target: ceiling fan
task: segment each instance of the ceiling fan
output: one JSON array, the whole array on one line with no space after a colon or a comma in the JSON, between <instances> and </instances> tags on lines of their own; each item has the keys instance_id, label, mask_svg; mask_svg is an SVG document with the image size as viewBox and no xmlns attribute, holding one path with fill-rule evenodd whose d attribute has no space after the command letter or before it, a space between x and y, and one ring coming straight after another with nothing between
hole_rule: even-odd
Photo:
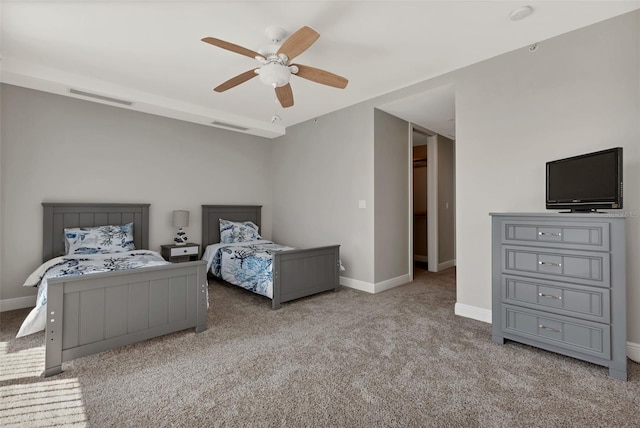
<instances>
[{"instance_id":1,"label":"ceiling fan","mask_svg":"<svg viewBox=\"0 0 640 428\"><path fill-rule=\"evenodd\" d=\"M256 59L261 65L257 68L251 69L228 80L213 89L217 92L223 92L249 80L259 75L261 81L273 87L277 97L282 107L291 107L294 103L293 94L289 80L292 74L321 84L343 89L348 85L348 79L324 70L300 64L292 64L291 60L305 51L319 38L320 34L310 27L304 26L292 34L282 42L287 33L283 29L276 27L268 27L266 32L273 43L256 52L235 44L211 37L204 37L202 41L230 51Z\"/></svg>"}]
</instances>

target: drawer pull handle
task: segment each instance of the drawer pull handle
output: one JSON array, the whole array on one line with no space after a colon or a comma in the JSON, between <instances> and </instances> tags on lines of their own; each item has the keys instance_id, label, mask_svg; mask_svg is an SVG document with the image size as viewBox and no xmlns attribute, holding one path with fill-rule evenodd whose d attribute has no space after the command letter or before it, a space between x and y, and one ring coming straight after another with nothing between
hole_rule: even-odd
<instances>
[{"instance_id":1,"label":"drawer pull handle","mask_svg":"<svg viewBox=\"0 0 640 428\"><path fill-rule=\"evenodd\" d=\"M541 236L554 236L561 237L562 235L562 234L558 232L559 233L543 232L539 232L538 235Z\"/></svg>"},{"instance_id":2,"label":"drawer pull handle","mask_svg":"<svg viewBox=\"0 0 640 428\"><path fill-rule=\"evenodd\" d=\"M560 300L562 300L562 297L560 296L551 295L545 294L541 292L538 293L540 297L550 298Z\"/></svg>"},{"instance_id":3,"label":"drawer pull handle","mask_svg":"<svg viewBox=\"0 0 640 428\"><path fill-rule=\"evenodd\" d=\"M556 329L539 324L539 328L550 331L557 333L562 333L562 330L560 329Z\"/></svg>"},{"instance_id":4,"label":"drawer pull handle","mask_svg":"<svg viewBox=\"0 0 640 428\"><path fill-rule=\"evenodd\" d=\"M541 265L548 265L557 267L561 267L563 265L560 263L556 263L541 261L539 261L538 264Z\"/></svg>"}]
</instances>

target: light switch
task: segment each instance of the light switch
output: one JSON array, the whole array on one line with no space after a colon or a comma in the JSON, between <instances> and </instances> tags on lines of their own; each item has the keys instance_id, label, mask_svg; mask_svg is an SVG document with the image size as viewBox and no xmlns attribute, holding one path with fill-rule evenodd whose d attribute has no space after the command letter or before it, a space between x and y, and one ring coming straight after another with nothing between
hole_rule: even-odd
<instances>
[{"instance_id":1,"label":"light switch","mask_svg":"<svg viewBox=\"0 0 640 428\"><path fill-rule=\"evenodd\" d=\"M366 209L366 200L359 200L358 203L358 208L364 209L365 207Z\"/></svg>"}]
</instances>

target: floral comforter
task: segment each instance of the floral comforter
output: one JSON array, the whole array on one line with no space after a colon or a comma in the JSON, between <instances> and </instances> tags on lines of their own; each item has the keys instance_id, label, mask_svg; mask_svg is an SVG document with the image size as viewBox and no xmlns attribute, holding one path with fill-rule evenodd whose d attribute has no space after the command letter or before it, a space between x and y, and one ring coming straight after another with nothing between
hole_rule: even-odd
<instances>
[{"instance_id":1,"label":"floral comforter","mask_svg":"<svg viewBox=\"0 0 640 428\"><path fill-rule=\"evenodd\" d=\"M217 277L228 282L269 298L273 298L273 272L272 268L273 256L276 252L291 250L295 248L278 244L265 240L233 243L214 244L207 246L203 258L207 263L207 269Z\"/></svg>"},{"instance_id":2,"label":"floral comforter","mask_svg":"<svg viewBox=\"0 0 640 428\"><path fill-rule=\"evenodd\" d=\"M38 290L35 308L29 314L23 323L16 337L19 337L35 333L44 329L46 325L47 283L47 279L68 276L73 276L104 272L125 270L137 268L170 264L163 259L159 253L147 250L136 250L126 252L103 254L75 255L58 257L45 262L29 276L23 286L38 286Z\"/></svg>"}]
</instances>

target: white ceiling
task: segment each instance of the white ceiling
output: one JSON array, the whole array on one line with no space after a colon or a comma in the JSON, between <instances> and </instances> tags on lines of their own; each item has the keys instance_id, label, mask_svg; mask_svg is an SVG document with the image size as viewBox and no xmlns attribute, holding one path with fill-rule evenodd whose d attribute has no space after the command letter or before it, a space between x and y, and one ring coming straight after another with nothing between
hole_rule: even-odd
<instances>
[{"instance_id":1,"label":"white ceiling","mask_svg":"<svg viewBox=\"0 0 640 428\"><path fill-rule=\"evenodd\" d=\"M640 8L640 1L455 1L144 1L65 1L1 0L1 82L71 96L70 88L134 102L131 109L208 125L215 120L248 127L247 133L272 138L283 134L289 126L536 42ZM237 74L257 67L258 63L251 59L202 42L204 36L216 37L256 51L270 42L263 31L271 24L292 32L305 25L313 27L322 35L309 49L296 58L295 62L327 70L349 79L349 85L343 90L317 84L295 76L290 78L296 105L285 110L276 103L273 89L254 78L221 94L211 89ZM434 104L453 110L453 87L422 95L385 106L385 110L446 135L453 131L450 111L432 110ZM535 11L529 18L515 22L509 19L509 12L524 5L531 5ZM430 112L436 124L428 122L420 112ZM274 113L282 118L272 123Z\"/></svg>"}]
</instances>

